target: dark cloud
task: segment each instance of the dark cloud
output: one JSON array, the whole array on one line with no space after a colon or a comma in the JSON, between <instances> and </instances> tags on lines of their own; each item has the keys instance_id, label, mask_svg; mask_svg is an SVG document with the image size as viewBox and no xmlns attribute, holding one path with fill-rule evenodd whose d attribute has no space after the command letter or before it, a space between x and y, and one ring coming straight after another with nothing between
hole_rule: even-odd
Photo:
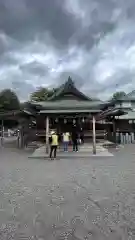
<instances>
[{"instance_id":1,"label":"dark cloud","mask_svg":"<svg viewBox=\"0 0 135 240\"><path fill-rule=\"evenodd\" d=\"M101 22L103 23L98 23L93 26L89 26L82 29L82 31L79 31L77 34L76 32L72 38L73 43L83 46L87 49L91 49L94 45L97 45L102 38L109 32L114 31L112 30L116 27L115 26L113 23L105 22Z\"/></svg>"},{"instance_id":2,"label":"dark cloud","mask_svg":"<svg viewBox=\"0 0 135 240\"><path fill-rule=\"evenodd\" d=\"M23 71L27 73L30 73L34 75L45 77L48 72L48 67L44 64L40 63L36 61L33 61L27 64L24 64L20 66L21 71Z\"/></svg>"},{"instance_id":3,"label":"dark cloud","mask_svg":"<svg viewBox=\"0 0 135 240\"><path fill-rule=\"evenodd\" d=\"M65 82L69 75L73 78L79 88L85 90L88 94L91 92L97 94L106 91L111 92L117 86L123 85L126 88L130 80L134 88L135 68L134 64L135 60L134 56L135 52L135 32L134 28L135 12L135 0L129 0L127 1L123 0L119 1L113 0L31 0L0 0L0 89L7 86L14 88L22 98L37 87L38 85L57 84ZM20 88L25 90L20 94Z\"/></svg>"},{"instance_id":4,"label":"dark cloud","mask_svg":"<svg viewBox=\"0 0 135 240\"><path fill-rule=\"evenodd\" d=\"M4 30L7 35L12 37L20 41L26 41L34 39L36 36L43 37L42 34L47 32L50 37L53 44L57 44L57 47L64 47L68 45L70 38L72 44L72 37L73 39L73 43L84 45L86 44L87 47L91 47L97 39L95 41L95 35L99 33L102 36L113 29L115 25L113 22L108 21L108 19L103 17L105 13L109 18L113 11L112 6L109 0L107 1L102 2L102 4L98 2L97 8L96 8L91 12L90 4L91 0L83 3L84 11L87 3L87 15L91 15L91 20L86 18L88 26L84 28L81 24L81 19L77 18L71 13L67 11L63 7L64 0L63 0L63 4L60 0L38 0L40 1L34 0L31 1L27 0L22 0L20 5L20 1L15 0L11 0L9 5L9 0L0 0L0 29ZM100 12L103 12L102 16Z\"/></svg>"},{"instance_id":5,"label":"dark cloud","mask_svg":"<svg viewBox=\"0 0 135 240\"><path fill-rule=\"evenodd\" d=\"M8 5L7 0L1 0L0 5L0 29L4 29L5 33L20 41L28 41L28 39L34 39L35 36L44 32L48 31L51 36L56 41L60 44L64 45L68 43L69 38L73 35L77 28L79 27L78 22L74 17L74 16L70 14L63 10L61 2L57 0L48 0L50 1L44 0L31 0L33 1L26 0L22 0L24 7L24 11L20 12L21 17L15 12L18 10L18 6L20 1L16 1L12 0L12 5Z\"/></svg>"}]
</instances>

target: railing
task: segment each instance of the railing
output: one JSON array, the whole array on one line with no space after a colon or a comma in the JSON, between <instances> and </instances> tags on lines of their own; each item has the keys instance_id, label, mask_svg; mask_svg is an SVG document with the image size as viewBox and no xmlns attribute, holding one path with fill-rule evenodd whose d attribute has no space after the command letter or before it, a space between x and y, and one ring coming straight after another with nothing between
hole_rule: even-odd
<instances>
[{"instance_id":1,"label":"railing","mask_svg":"<svg viewBox=\"0 0 135 240\"><path fill-rule=\"evenodd\" d=\"M119 142L121 144L128 144L135 143L135 132L127 132L123 131L125 132L117 132L116 135L116 142Z\"/></svg>"}]
</instances>

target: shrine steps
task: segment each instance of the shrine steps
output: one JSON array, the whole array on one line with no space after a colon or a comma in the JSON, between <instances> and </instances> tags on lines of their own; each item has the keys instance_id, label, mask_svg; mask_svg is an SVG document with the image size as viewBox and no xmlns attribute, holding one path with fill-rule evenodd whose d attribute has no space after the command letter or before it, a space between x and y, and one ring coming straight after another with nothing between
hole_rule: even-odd
<instances>
[{"instance_id":1,"label":"shrine steps","mask_svg":"<svg viewBox=\"0 0 135 240\"><path fill-rule=\"evenodd\" d=\"M85 144L80 147L78 152L74 152L72 151L72 147L69 147L69 151L68 152L64 152L62 147L59 148L57 153L57 157L62 159L63 158L70 158L74 160L75 159L82 158L99 157L111 157L114 155L111 153L106 149L99 145L97 145L96 150L96 155L93 154L93 146L91 145ZM35 158L48 159L49 155L50 154L46 154L46 150L45 146L43 146L41 147L36 149L30 157L31 158Z\"/></svg>"}]
</instances>

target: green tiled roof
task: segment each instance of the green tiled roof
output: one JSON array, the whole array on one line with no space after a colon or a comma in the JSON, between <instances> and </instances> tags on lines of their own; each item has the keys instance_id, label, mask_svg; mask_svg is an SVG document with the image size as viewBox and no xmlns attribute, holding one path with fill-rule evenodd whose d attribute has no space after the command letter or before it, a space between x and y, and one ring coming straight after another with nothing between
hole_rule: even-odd
<instances>
[{"instance_id":1,"label":"green tiled roof","mask_svg":"<svg viewBox=\"0 0 135 240\"><path fill-rule=\"evenodd\" d=\"M124 119L122 120L126 119L125 120L131 119L135 119L135 111L129 111L128 113L119 117L119 119Z\"/></svg>"},{"instance_id":2,"label":"green tiled roof","mask_svg":"<svg viewBox=\"0 0 135 240\"><path fill-rule=\"evenodd\" d=\"M57 110L64 109L90 109L88 110L95 108L93 109L98 109L103 108L101 107L105 104L103 102L99 101L85 101L69 100L61 100L57 101L52 101L38 102L38 103L36 102L30 103L36 105L42 108L43 109L51 109L49 110L53 109Z\"/></svg>"}]
</instances>

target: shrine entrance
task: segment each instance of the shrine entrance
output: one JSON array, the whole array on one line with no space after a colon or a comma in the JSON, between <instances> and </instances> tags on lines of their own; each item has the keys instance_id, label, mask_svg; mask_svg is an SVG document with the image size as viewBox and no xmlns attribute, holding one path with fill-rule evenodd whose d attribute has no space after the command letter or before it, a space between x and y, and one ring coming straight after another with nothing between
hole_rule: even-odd
<instances>
[{"instance_id":1,"label":"shrine entrance","mask_svg":"<svg viewBox=\"0 0 135 240\"><path fill-rule=\"evenodd\" d=\"M64 115L60 115L58 118L57 115L51 114L50 116L46 116L46 122L45 120L46 128L46 153L48 153L49 145L49 137L50 133L52 130L56 130L59 135L60 133L60 135L65 132L73 133L73 128L75 127L78 134L80 134L82 130L85 139L86 139L85 136L84 131L85 133L85 123L87 122L88 125L91 126L91 121L92 123L92 128L93 129L89 130L91 134L90 135L91 141L92 139L93 149L93 154L96 154L96 141L95 122L95 115L87 114L84 115L88 117L82 117L82 113L78 114L77 118L72 115L68 115L67 117L64 117ZM88 133L88 128L87 131Z\"/></svg>"},{"instance_id":2,"label":"shrine entrance","mask_svg":"<svg viewBox=\"0 0 135 240\"><path fill-rule=\"evenodd\" d=\"M94 100L90 98L81 92L75 87L74 83L71 79L70 77L69 77L67 82L61 86L57 92L55 92L53 96L46 101L44 102L34 103L39 112L38 113L39 115L43 120L46 131L45 138L46 136L46 153L48 153L49 145L49 137L50 131L56 129L59 134L60 134L66 131L71 133L74 125L76 125L76 129L80 134L80 130L85 131L87 135L87 139L92 139L93 149L93 154L96 154L96 133L95 129L96 121L96 116L101 110L102 105L105 105L99 100Z\"/></svg>"},{"instance_id":3,"label":"shrine entrance","mask_svg":"<svg viewBox=\"0 0 135 240\"><path fill-rule=\"evenodd\" d=\"M64 116L62 117L50 119L50 128L52 129L56 129L58 133L69 132L71 133L73 129L73 126L76 126L77 131L78 131L82 130L80 129L83 128L79 118L75 118L71 116L65 118Z\"/></svg>"},{"instance_id":4,"label":"shrine entrance","mask_svg":"<svg viewBox=\"0 0 135 240\"><path fill-rule=\"evenodd\" d=\"M68 132L72 132L73 124L73 123L72 119L68 119L69 120L65 120L63 123L61 120L60 127L59 125L60 131L61 133Z\"/></svg>"}]
</instances>

